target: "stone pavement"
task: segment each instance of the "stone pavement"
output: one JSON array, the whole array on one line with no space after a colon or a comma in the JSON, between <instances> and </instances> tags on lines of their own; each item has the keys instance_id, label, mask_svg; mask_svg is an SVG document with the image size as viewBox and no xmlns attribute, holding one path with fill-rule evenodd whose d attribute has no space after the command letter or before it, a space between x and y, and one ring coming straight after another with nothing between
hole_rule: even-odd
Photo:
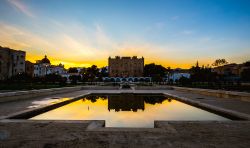
<instances>
[{"instance_id":1,"label":"stone pavement","mask_svg":"<svg viewBox=\"0 0 250 148\"><path fill-rule=\"evenodd\" d=\"M142 148L153 147L172 148L181 147L190 148L213 147L230 148L241 147L245 148L249 147L250 141L250 121L240 122L237 121L229 122L159 122L155 124L159 127L149 129L137 128L105 128L99 127L89 130L87 128L90 123L78 122L74 123L64 122L9 122L5 125L4 121L0 121L0 148L10 148L14 147L23 148L29 147L42 148L62 147L69 148L81 147L88 148L109 147L120 148L129 147L136 148L140 147Z\"/></svg>"},{"instance_id":2,"label":"stone pavement","mask_svg":"<svg viewBox=\"0 0 250 148\"><path fill-rule=\"evenodd\" d=\"M203 95L187 92L178 91L174 90L82 90L80 91L76 91L69 93L63 93L42 97L37 97L30 99L19 101L8 102L0 103L0 116L2 116L16 112L27 109L28 106L31 106L33 101L39 101L43 100L47 98L59 97L66 98L70 98L75 97L88 92L101 93L112 93L127 92L148 93L162 93L166 92L167 93L176 95L181 97L185 97L193 100L205 103L219 107L236 111L243 113L250 114L250 102L241 100L236 98L235 99L225 98L221 98Z\"/></svg>"},{"instance_id":3,"label":"stone pavement","mask_svg":"<svg viewBox=\"0 0 250 148\"><path fill-rule=\"evenodd\" d=\"M180 121L176 122L166 121L159 122L155 120L155 128L106 128L102 126L94 126L94 128L89 129L91 123L86 121L80 121L72 123L68 121L65 122L55 121L42 122L22 120L0 120L0 147L50 147L226 147L249 147L250 143L250 121L230 121L218 122L210 121L194 122ZM172 94L219 107L236 111L247 114L250 114L250 102L244 101L236 98L230 99L220 98L172 90L88 90L82 90L69 93L57 94L44 97L40 97L19 101L0 103L0 116L2 116L24 110L35 101L43 100L47 98L60 97L75 97L88 92L101 93L134 92L137 93L167 93Z\"/></svg>"},{"instance_id":4,"label":"stone pavement","mask_svg":"<svg viewBox=\"0 0 250 148\"><path fill-rule=\"evenodd\" d=\"M243 113L250 114L250 103L249 101L245 101L237 98L222 98L210 96L203 95L187 92L178 91L174 90L168 90L165 92L171 93L169 94L174 94L179 96L184 97L197 101L208 104L223 108L232 110L237 111Z\"/></svg>"},{"instance_id":5,"label":"stone pavement","mask_svg":"<svg viewBox=\"0 0 250 148\"><path fill-rule=\"evenodd\" d=\"M21 111L26 109L30 106L34 104L31 103L35 101L41 101L50 98L59 98L57 97L66 98L70 98L78 96L85 93L87 91L81 90L83 91L76 91L69 93L63 93L51 95L47 96L37 97L29 99L22 100L18 101L4 102L0 103L0 116L2 116L13 113Z\"/></svg>"}]
</instances>

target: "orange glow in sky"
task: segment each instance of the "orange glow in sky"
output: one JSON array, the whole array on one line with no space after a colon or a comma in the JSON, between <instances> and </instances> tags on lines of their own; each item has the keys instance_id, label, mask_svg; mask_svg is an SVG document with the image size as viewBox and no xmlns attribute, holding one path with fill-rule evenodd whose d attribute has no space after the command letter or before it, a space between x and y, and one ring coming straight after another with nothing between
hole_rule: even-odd
<instances>
[{"instance_id":1,"label":"orange glow in sky","mask_svg":"<svg viewBox=\"0 0 250 148\"><path fill-rule=\"evenodd\" d=\"M141 0L136 1L132 0L122 1L70 1L66 0L54 1L46 0L39 2L35 0L1 0L0 5L0 46L26 51L27 55L27 60L34 61L42 59L46 54L53 64L64 63L66 68L73 67L88 67L94 64L100 67L108 65L108 57L121 56L136 56L145 58L145 64L154 63L173 68L189 68L195 64L197 59L201 65L211 64L218 58L224 58L230 63L242 63L248 61L250 56L250 36L249 5L248 1L224 1L220 2L194 1L193 0L187 1L178 0L174 1L149 1L142 4Z\"/></svg>"}]
</instances>

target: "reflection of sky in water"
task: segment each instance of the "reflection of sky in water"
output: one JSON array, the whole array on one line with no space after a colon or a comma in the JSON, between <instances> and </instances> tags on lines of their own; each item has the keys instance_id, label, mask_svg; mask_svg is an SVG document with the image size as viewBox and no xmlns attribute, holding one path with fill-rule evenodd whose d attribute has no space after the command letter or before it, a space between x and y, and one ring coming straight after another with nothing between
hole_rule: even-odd
<instances>
[{"instance_id":1,"label":"reflection of sky in water","mask_svg":"<svg viewBox=\"0 0 250 148\"><path fill-rule=\"evenodd\" d=\"M38 119L61 120L105 120L106 127L154 127L154 120L193 120L191 121L200 120L230 120L225 118L209 112L200 109L183 103L172 99L170 100L166 98L161 99L157 101L150 101L149 99L155 100L155 98L150 97L144 98L135 96L135 97L128 99L124 98L119 98L118 96L111 98L107 99L103 98L89 99L82 99L61 107L39 115L30 119ZM127 111L129 107L135 109L133 110ZM132 100L138 99L135 101L130 101ZM136 111L135 108L139 108Z\"/></svg>"},{"instance_id":2,"label":"reflection of sky in water","mask_svg":"<svg viewBox=\"0 0 250 148\"><path fill-rule=\"evenodd\" d=\"M30 103L33 105L31 105L26 108L35 108L51 104L53 104L68 100L70 98L45 98L45 99L38 101L34 101Z\"/></svg>"}]
</instances>

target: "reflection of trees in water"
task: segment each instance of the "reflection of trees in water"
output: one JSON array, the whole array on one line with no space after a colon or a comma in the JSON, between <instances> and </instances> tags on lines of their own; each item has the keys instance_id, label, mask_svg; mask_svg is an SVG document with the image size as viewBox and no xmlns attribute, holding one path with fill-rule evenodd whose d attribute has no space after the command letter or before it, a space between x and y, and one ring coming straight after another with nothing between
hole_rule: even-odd
<instances>
[{"instance_id":1,"label":"reflection of trees in water","mask_svg":"<svg viewBox=\"0 0 250 148\"><path fill-rule=\"evenodd\" d=\"M99 99L104 100L108 99L108 96L102 95L89 95L91 96L87 96L81 100L84 100L82 101L88 100L92 102L93 103L97 101Z\"/></svg>"},{"instance_id":2,"label":"reflection of trees in water","mask_svg":"<svg viewBox=\"0 0 250 148\"><path fill-rule=\"evenodd\" d=\"M145 96L144 99L145 103L151 104L154 105L158 103L158 104L162 104L163 101L168 100L170 103L171 101L171 99L163 96Z\"/></svg>"},{"instance_id":3,"label":"reflection of trees in water","mask_svg":"<svg viewBox=\"0 0 250 148\"><path fill-rule=\"evenodd\" d=\"M108 101L108 109L111 110L115 110L116 112L121 111L130 111L137 112L137 110L144 110L144 102L143 97L139 96L136 96L132 94L123 94L125 95L113 96L109 96Z\"/></svg>"},{"instance_id":4,"label":"reflection of trees in water","mask_svg":"<svg viewBox=\"0 0 250 148\"><path fill-rule=\"evenodd\" d=\"M98 95L99 99L104 100L108 99L108 96L104 95L100 95L99 97Z\"/></svg>"},{"instance_id":5,"label":"reflection of trees in water","mask_svg":"<svg viewBox=\"0 0 250 148\"><path fill-rule=\"evenodd\" d=\"M158 104L162 104L163 101L168 100L168 102L171 102L171 98L169 98L162 96L145 96L129 94L124 94L122 95L108 95L110 96L104 95L93 95L87 96L81 100L83 101L88 100L94 103L99 99L102 100L108 100L108 110L123 111L132 111L136 112L138 110L144 110L145 108L144 103L150 104L153 105Z\"/></svg>"}]
</instances>

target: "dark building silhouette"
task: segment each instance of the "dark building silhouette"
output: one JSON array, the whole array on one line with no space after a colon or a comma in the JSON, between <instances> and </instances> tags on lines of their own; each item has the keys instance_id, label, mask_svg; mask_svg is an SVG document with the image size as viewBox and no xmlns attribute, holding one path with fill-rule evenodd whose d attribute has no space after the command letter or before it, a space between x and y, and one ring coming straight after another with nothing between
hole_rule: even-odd
<instances>
[{"instance_id":1,"label":"dark building silhouette","mask_svg":"<svg viewBox=\"0 0 250 148\"><path fill-rule=\"evenodd\" d=\"M145 108L144 104L144 100L142 96L136 96L132 94L122 94L124 95L120 95L110 96L108 98L108 108L109 110L122 111L132 111L136 112L138 110L144 110Z\"/></svg>"},{"instance_id":2,"label":"dark building silhouette","mask_svg":"<svg viewBox=\"0 0 250 148\"><path fill-rule=\"evenodd\" d=\"M0 80L3 80L11 77L18 74L26 72L25 71L25 59L26 53L25 51L10 49L11 48L1 47L0 45Z\"/></svg>"},{"instance_id":3,"label":"dark building silhouette","mask_svg":"<svg viewBox=\"0 0 250 148\"><path fill-rule=\"evenodd\" d=\"M34 63L33 63L29 61L25 61L25 73L30 76L33 77L34 73Z\"/></svg>"},{"instance_id":4,"label":"dark building silhouette","mask_svg":"<svg viewBox=\"0 0 250 148\"><path fill-rule=\"evenodd\" d=\"M158 95L147 96L143 95L127 94L122 94L120 95L109 95L107 96L91 95L84 98L82 99L84 100L88 100L94 103L99 99L108 100L108 111L113 110L117 112L122 111L131 111L136 112L139 110L145 111L145 104L149 104L153 105L160 104L164 101L167 100L170 102L171 102L171 98L168 98L164 96Z\"/></svg>"},{"instance_id":5,"label":"dark building silhouette","mask_svg":"<svg viewBox=\"0 0 250 148\"><path fill-rule=\"evenodd\" d=\"M137 58L136 56L130 57L121 57L117 56L114 58L109 57L108 62L108 66L109 76L112 77L141 77L143 76L144 62L144 58Z\"/></svg>"}]
</instances>

